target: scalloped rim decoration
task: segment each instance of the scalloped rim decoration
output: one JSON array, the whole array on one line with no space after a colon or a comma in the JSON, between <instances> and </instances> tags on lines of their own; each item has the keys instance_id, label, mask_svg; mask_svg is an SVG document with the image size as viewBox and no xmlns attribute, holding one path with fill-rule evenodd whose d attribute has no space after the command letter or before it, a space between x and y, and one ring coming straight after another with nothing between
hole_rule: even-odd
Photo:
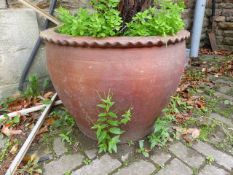
<instances>
[{"instance_id":1,"label":"scalloped rim decoration","mask_svg":"<svg viewBox=\"0 0 233 175\"><path fill-rule=\"evenodd\" d=\"M117 47L121 48L138 47L143 47L160 46L173 44L184 41L185 40L189 38L190 34L188 31L184 30L180 31L176 35L163 37L159 36L137 37L119 36L114 37L98 38L82 36L78 37L69 36L69 35L60 34L56 32L55 31L57 27L56 27L41 32L40 35L43 40L47 42L59 45L67 46L80 47L113 47L113 48Z\"/></svg>"}]
</instances>

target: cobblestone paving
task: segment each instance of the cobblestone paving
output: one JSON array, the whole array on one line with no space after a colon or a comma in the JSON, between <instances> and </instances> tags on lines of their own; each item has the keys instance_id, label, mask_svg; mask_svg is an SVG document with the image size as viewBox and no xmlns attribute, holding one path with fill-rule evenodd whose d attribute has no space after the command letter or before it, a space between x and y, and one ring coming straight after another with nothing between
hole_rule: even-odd
<instances>
[{"instance_id":1,"label":"cobblestone paving","mask_svg":"<svg viewBox=\"0 0 233 175\"><path fill-rule=\"evenodd\" d=\"M70 153L61 141L57 137L54 141L52 152L40 150L40 155L44 158L41 162L45 175L59 175L63 174L70 175L119 175L233 175L233 152L232 148L233 143L228 143L227 150L217 146L222 142L224 135L222 131L216 130L207 141L196 141L193 145L188 145L181 140L175 140L169 143L168 147L164 149L156 149L151 152L149 158L145 158L137 153L135 144L131 146L127 145L120 145L117 154L103 154L99 155L97 152L96 142L90 140L84 136L79 137L79 145L80 149L75 153ZM220 77L215 79L216 87L214 95L222 99L227 100L233 103L233 94L228 93L233 89L233 83L232 79ZM229 128L233 130L233 112L228 117L221 115L218 111L214 111L210 116L212 118L221 122ZM213 158L213 162L208 162L207 159L208 156ZM82 142L88 143L86 147Z\"/></svg>"}]
</instances>

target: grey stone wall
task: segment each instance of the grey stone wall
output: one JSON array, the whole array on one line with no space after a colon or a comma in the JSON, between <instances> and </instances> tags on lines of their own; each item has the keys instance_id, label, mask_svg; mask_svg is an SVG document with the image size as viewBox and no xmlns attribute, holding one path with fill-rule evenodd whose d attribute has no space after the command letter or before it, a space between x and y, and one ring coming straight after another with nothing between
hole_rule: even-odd
<instances>
[{"instance_id":1,"label":"grey stone wall","mask_svg":"<svg viewBox=\"0 0 233 175\"><path fill-rule=\"evenodd\" d=\"M6 97L12 95L17 92L17 89L21 74L36 41L39 36L39 32L36 14L33 10L29 9L24 9L0 9L0 71L0 98ZM42 79L48 77L45 60L45 52L42 46L37 55L36 60L32 66L30 74L35 74Z\"/></svg>"},{"instance_id":2,"label":"grey stone wall","mask_svg":"<svg viewBox=\"0 0 233 175\"><path fill-rule=\"evenodd\" d=\"M218 0L216 6L216 12L218 16L216 17L215 18L215 26L215 30L217 42L218 47L221 49L233 50L233 1L231 0Z\"/></svg>"}]
</instances>

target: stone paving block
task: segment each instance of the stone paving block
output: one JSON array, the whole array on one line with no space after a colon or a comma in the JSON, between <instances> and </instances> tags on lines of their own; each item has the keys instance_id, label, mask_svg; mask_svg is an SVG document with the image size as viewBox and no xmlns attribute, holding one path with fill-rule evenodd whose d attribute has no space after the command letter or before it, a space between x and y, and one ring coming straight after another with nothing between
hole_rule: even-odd
<instances>
[{"instance_id":1,"label":"stone paving block","mask_svg":"<svg viewBox=\"0 0 233 175\"><path fill-rule=\"evenodd\" d=\"M157 173L156 175L192 175L193 173L191 169L179 160L176 158L172 160L169 165L166 166Z\"/></svg>"},{"instance_id":2,"label":"stone paving block","mask_svg":"<svg viewBox=\"0 0 233 175\"><path fill-rule=\"evenodd\" d=\"M100 159L96 159L93 161L88 165L84 166L77 170L72 173L72 175L106 175L113 171L121 166L121 162L116 159L111 158L108 154L104 154Z\"/></svg>"},{"instance_id":3,"label":"stone paving block","mask_svg":"<svg viewBox=\"0 0 233 175\"><path fill-rule=\"evenodd\" d=\"M28 152L27 154L30 155L37 155L39 159L39 161L40 163L45 161L52 160L53 158L52 152L46 144L41 144L41 145L33 147L31 147L31 148Z\"/></svg>"},{"instance_id":4,"label":"stone paving block","mask_svg":"<svg viewBox=\"0 0 233 175\"><path fill-rule=\"evenodd\" d=\"M214 166L210 165L206 165L201 171L199 174L200 175L230 175L230 173L229 173L224 170Z\"/></svg>"},{"instance_id":5,"label":"stone paving block","mask_svg":"<svg viewBox=\"0 0 233 175\"><path fill-rule=\"evenodd\" d=\"M64 144L61 140L62 139L58 137L54 139L53 145L53 149L57 156L59 156L65 153L66 152L66 148Z\"/></svg>"},{"instance_id":6,"label":"stone paving block","mask_svg":"<svg viewBox=\"0 0 233 175\"><path fill-rule=\"evenodd\" d=\"M217 90L220 92L224 94L228 93L231 89L231 87L227 86L222 86Z\"/></svg>"},{"instance_id":7,"label":"stone paving block","mask_svg":"<svg viewBox=\"0 0 233 175\"><path fill-rule=\"evenodd\" d=\"M61 175L68 171L70 171L77 167L78 165L79 167L82 163L84 156L78 153L79 154L65 155L60 158L61 159L55 160L49 163L44 166L44 170L45 170L43 175Z\"/></svg>"},{"instance_id":8,"label":"stone paving block","mask_svg":"<svg viewBox=\"0 0 233 175\"><path fill-rule=\"evenodd\" d=\"M85 150L85 153L89 159L94 159L97 155L97 149L91 149L89 150Z\"/></svg>"},{"instance_id":9,"label":"stone paving block","mask_svg":"<svg viewBox=\"0 0 233 175\"><path fill-rule=\"evenodd\" d=\"M193 148L199 152L206 156L211 156L209 155L213 156L217 164L224 166L227 170L231 171L231 170L233 167L233 157L216 149L209 145L200 141L198 141L198 143L193 145Z\"/></svg>"},{"instance_id":10,"label":"stone paving block","mask_svg":"<svg viewBox=\"0 0 233 175\"><path fill-rule=\"evenodd\" d=\"M198 168L204 163L205 159L204 157L199 154L199 153L195 151L190 148L186 147L186 146L179 142L177 143L176 143L170 146L169 150L176 156L184 162L191 166L191 167Z\"/></svg>"},{"instance_id":11,"label":"stone paving block","mask_svg":"<svg viewBox=\"0 0 233 175\"><path fill-rule=\"evenodd\" d=\"M123 162L127 160L129 157L129 156L133 154L134 150L134 148L129 146L128 144L121 144L120 146L119 144L117 155L117 157L120 157Z\"/></svg>"},{"instance_id":12,"label":"stone paving block","mask_svg":"<svg viewBox=\"0 0 233 175\"><path fill-rule=\"evenodd\" d=\"M210 116L210 117L222 122L223 123L231 127L233 127L233 123L231 119L224 117L216 113L212 113Z\"/></svg>"},{"instance_id":13,"label":"stone paving block","mask_svg":"<svg viewBox=\"0 0 233 175\"><path fill-rule=\"evenodd\" d=\"M233 97L230 96L219 92L215 92L214 95L219 98L223 98L233 102Z\"/></svg>"},{"instance_id":14,"label":"stone paving block","mask_svg":"<svg viewBox=\"0 0 233 175\"><path fill-rule=\"evenodd\" d=\"M225 136L224 132L220 131L216 131L214 134L213 133L209 139L211 143L212 141L212 143L216 144L222 141L225 137Z\"/></svg>"},{"instance_id":15,"label":"stone paving block","mask_svg":"<svg viewBox=\"0 0 233 175\"><path fill-rule=\"evenodd\" d=\"M163 152L156 152L151 156L151 160L155 163L159 165L162 165L166 163L171 157L171 155L167 153Z\"/></svg>"},{"instance_id":16,"label":"stone paving block","mask_svg":"<svg viewBox=\"0 0 233 175\"><path fill-rule=\"evenodd\" d=\"M217 79L216 81L215 79L215 83L225 84L228 85L233 86L233 82L221 79Z\"/></svg>"},{"instance_id":17,"label":"stone paving block","mask_svg":"<svg viewBox=\"0 0 233 175\"><path fill-rule=\"evenodd\" d=\"M115 175L149 175L154 171L155 171L156 168L155 167L152 163L142 160L135 162L131 164L127 167L125 167L121 169L117 170L119 171L113 174Z\"/></svg>"}]
</instances>

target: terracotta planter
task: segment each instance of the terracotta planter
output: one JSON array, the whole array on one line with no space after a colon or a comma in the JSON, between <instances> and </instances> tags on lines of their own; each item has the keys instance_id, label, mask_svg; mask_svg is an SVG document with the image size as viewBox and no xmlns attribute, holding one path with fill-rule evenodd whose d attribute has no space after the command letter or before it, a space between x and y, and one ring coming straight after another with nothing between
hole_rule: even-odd
<instances>
[{"instance_id":1,"label":"terracotta planter","mask_svg":"<svg viewBox=\"0 0 233 175\"><path fill-rule=\"evenodd\" d=\"M96 106L100 101L97 93L101 94L108 93L109 89L113 94L113 100L116 102L114 110L121 114L131 106L133 107L133 113L132 120L122 128L126 131L121 138L123 142L130 140L138 140L151 132L153 128L154 122L168 102L170 97L175 91L179 83L184 68L185 60L185 41L189 36L189 32L185 31L181 31L175 37L111 37L102 39L98 39L90 37L73 37L59 34L50 29L41 33L41 37L46 41L47 63L49 72L54 86L59 96L70 112L75 118L78 126L83 133L89 137L95 139L95 131L90 128L96 122L99 110Z\"/></svg>"}]
</instances>

